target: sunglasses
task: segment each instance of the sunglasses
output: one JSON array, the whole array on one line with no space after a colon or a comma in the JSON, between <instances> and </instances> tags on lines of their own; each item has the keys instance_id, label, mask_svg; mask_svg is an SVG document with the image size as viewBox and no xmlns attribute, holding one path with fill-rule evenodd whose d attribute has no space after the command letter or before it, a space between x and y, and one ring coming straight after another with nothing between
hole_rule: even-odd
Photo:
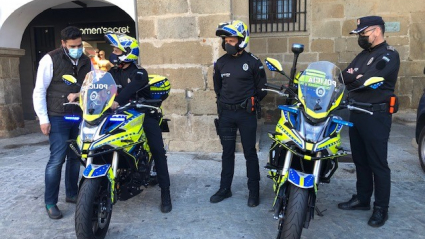
<instances>
[{"instance_id":1,"label":"sunglasses","mask_svg":"<svg viewBox=\"0 0 425 239\"><path fill-rule=\"evenodd\" d=\"M364 31L358 34L361 36L366 36L364 35L368 32L373 32L376 28L377 27L370 29L366 31Z\"/></svg>"}]
</instances>

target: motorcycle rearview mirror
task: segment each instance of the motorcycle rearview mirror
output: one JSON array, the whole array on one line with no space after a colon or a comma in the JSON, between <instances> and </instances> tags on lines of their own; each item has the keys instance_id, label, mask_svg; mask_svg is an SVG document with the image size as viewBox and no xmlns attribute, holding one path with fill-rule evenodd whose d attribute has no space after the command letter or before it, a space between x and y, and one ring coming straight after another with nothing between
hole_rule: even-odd
<instances>
[{"instance_id":1,"label":"motorcycle rearview mirror","mask_svg":"<svg viewBox=\"0 0 425 239\"><path fill-rule=\"evenodd\" d=\"M154 76L149 76L149 80L148 85L152 85L162 81L166 78L162 77L156 77L156 75L152 75Z\"/></svg>"},{"instance_id":2,"label":"motorcycle rearview mirror","mask_svg":"<svg viewBox=\"0 0 425 239\"><path fill-rule=\"evenodd\" d=\"M268 58L265 59L266 66L267 66L270 71L274 71L281 72L283 71L283 68L280 62L277 60L273 58L268 57Z\"/></svg>"},{"instance_id":3,"label":"motorcycle rearview mirror","mask_svg":"<svg viewBox=\"0 0 425 239\"><path fill-rule=\"evenodd\" d=\"M267 57L265 60L266 65L270 71L275 71L281 74L286 77L290 82L291 80L292 79L288 77L283 70L283 68L280 62L277 60L273 58Z\"/></svg>"},{"instance_id":4,"label":"motorcycle rearview mirror","mask_svg":"<svg viewBox=\"0 0 425 239\"><path fill-rule=\"evenodd\" d=\"M72 85L73 84L80 86L81 86L77 81L77 80L74 76L70 75L63 75L62 78L64 82L68 85Z\"/></svg>"},{"instance_id":5,"label":"motorcycle rearview mirror","mask_svg":"<svg viewBox=\"0 0 425 239\"><path fill-rule=\"evenodd\" d=\"M368 79L364 82L363 86L366 87L374 84L379 83L384 81L384 78L382 77L372 77Z\"/></svg>"},{"instance_id":6,"label":"motorcycle rearview mirror","mask_svg":"<svg viewBox=\"0 0 425 239\"><path fill-rule=\"evenodd\" d=\"M369 86L373 86L374 84L379 84L378 86L383 83L384 79L383 77L371 77L365 81L362 86L359 87L348 91L351 92L357 90L362 89ZM371 87L373 88L375 87Z\"/></svg>"}]
</instances>

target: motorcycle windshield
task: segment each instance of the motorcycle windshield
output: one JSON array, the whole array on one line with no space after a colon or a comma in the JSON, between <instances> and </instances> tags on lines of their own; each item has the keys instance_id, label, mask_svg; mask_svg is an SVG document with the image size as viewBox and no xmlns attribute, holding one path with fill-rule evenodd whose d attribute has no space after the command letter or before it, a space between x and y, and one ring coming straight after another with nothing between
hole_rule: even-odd
<instances>
[{"instance_id":1,"label":"motorcycle windshield","mask_svg":"<svg viewBox=\"0 0 425 239\"><path fill-rule=\"evenodd\" d=\"M81 107L83 111L83 118L87 121L93 121L99 118L112 104L114 100L115 96L117 92L117 86L111 74L107 72L99 70L93 70L87 74L80 91L81 103Z\"/></svg>"},{"instance_id":2,"label":"motorcycle windshield","mask_svg":"<svg viewBox=\"0 0 425 239\"><path fill-rule=\"evenodd\" d=\"M330 62L324 61L318 61L310 64L300 77L298 84L298 92L300 101L303 105L305 111L309 118L316 119L321 119L327 117L330 111L336 108L340 104L344 91L345 87L342 76L341 71L337 66Z\"/></svg>"}]
</instances>

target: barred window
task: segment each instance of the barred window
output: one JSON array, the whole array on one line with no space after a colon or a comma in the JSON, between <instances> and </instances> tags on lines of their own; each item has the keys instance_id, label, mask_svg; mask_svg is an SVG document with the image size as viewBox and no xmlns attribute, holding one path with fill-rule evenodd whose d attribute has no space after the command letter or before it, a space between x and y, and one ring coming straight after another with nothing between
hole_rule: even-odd
<instances>
[{"instance_id":1,"label":"barred window","mask_svg":"<svg viewBox=\"0 0 425 239\"><path fill-rule=\"evenodd\" d=\"M283 32L306 31L306 0L250 0L250 32Z\"/></svg>"}]
</instances>

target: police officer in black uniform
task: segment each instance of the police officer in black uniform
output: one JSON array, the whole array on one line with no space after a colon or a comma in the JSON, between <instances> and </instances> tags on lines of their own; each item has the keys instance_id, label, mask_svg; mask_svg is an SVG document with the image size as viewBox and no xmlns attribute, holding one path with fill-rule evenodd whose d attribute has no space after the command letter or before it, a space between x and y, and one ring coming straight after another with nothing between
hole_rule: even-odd
<instances>
[{"instance_id":1,"label":"police officer in black uniform","mask_svg":"<svg viewBox=\"0 0 425 239\"><path fill-rule=\"evenodd\" d=\"M114 48L113 53L117 56L117 60L118 65L110 69L110 72L117 84L121 86L118 90L118 94L111 108L115 109L126 104L131 100L135 100L137 91L138 96L146 99L150 99L150 92L149 87L146 87L148 83L148 74L145 69L135 64L138 58L139 52L139 46L137 40L124 34L109 33L105 37L111 44ZM161 188L161 203L160 208L163 213L169 213L172 209L172 205L170 195L170 181L167 162L166 158L161 129L160 129L158 117L148 112L146 112L143 124L144 129L152 155L154 159L159 187Z\"/></svg>"},{"instance_id":2,"label":"police officer in black uniform","mask_svg":"<svg viewBox=\"0 0 425 239\"><path fill-rule=\"evenodd\" d=\"M370 103L356 106L372 112L373 115L359 111L350 111L350 120L355 125L349 129L350 142L353 160L356 166L357 180L356 186L357 192L349 201L337 204L339 208L345 210L370 210L370 203L372 194L375 188L375 199L373 213L368 222L371 227L379 227L384 225L388 217L391 181L390 176L391 172L387 160L387 149L392 120L392 115L395 96L394 90L400 65L399 53L384 40L385 24L382 18L378 16L369 16L357 19L357 28L349 34L358 34L358 45L364 49L349 65L343 72L343 77L348 90L355 90L371 77L384 77L384 82L372 86L350 92L348 98L353 102Z\"/></svg>"},{"instance_id":3,"label":"police officer in black uniform","mask_svg":"<svg viewBox=\"0 0 425 239\"><path fill-rule=\"evenodd\" d=\"M217 103L219 119L218 122L218 130L223 148L222 159L222 167L220 188L210 199L210 203L216 203L232 196L231 186L234 173L235 157L235 147L236 133L239 128L244 154L246 161L249 195L248 206L253 207L259 205L259 182L260 178L258 157L256 151L255 144L256 140L257 118L256 114L260 114L258 103L266 96L266 92L261 90L266 82L266 77L263 65L259 59L252 54L244 50L248 43L249 39L249 32L247 26L241 21L235 20L230 22L221 23L216 31L216 35L223 39L222 46L227 53L217 60L214 66L214 89L217 96Z\"/></svg>"}]
</instances>

